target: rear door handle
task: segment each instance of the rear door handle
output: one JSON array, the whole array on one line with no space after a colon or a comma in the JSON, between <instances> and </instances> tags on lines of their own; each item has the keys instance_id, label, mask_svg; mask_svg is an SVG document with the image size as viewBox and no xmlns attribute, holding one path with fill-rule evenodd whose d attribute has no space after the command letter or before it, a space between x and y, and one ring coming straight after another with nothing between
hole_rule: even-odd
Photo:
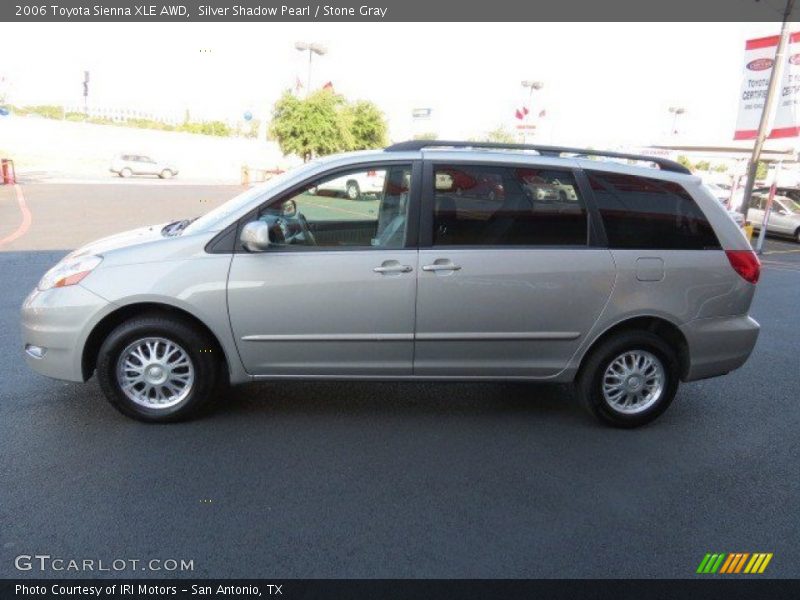
<instances>
[{"instance_id":1,"label":"rear door handle","mask_svg":"<svg viewBox=\"0 0 800 600\"><path fill-rule=\"evenodd\" d=\"M435 262L434 264L422 266L422 270L427 272L448 271L457 271L461 269L461 266L452 263L453 262L449 262L443 263Z\"/></svg>"}]
</instances>

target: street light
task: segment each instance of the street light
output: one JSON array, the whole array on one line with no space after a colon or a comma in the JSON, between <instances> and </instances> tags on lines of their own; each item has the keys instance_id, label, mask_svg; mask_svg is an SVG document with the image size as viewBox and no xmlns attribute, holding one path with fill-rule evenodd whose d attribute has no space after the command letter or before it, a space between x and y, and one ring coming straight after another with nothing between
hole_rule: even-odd
<instances>
[{"instance_id":1,"label":"street light","mask_svg":"<svg viewBox=\"0 0 800 600\"><path fill-rule=\"evenodd\" d=\"M531 110L532 102L532 95L534 90L538 90L542 89L544 85L542 81L528 80L523 80L521 83L523 88L529 89L528 109L529 113L525 114L526 125L529 118L529 114ZM522 142L525 143L526 141L526 133L523 129L522 138Z\"/></svg>"},{"instance_id":2,"label":"street light","mask_svg":"<svg viewBox=\"0 0 800 600\"><path fill-rule=\"evenodd\" d=\"M324 45L317 43L312 43L299 41L294 44L297 51L304 52L308 51L309 58L308 69L307 90L306 95L310 94L311 84L311 79L312 59L314 54L321 56L327 54L327 49Z\"/></svg>"},{"instance_id":3,"label":"street light","mask_svg":"<svg viewBox=\"0 0 800 600\"><path fill-rule=\"evenodd\" d=\"M539 81L523 80L521 85L525 88L531 88L531 93L534 89L538 90L542 88L544 84Z\"/></svg>"},{"instance_id":4,"label":"street light","mask_svg":"<svg viewBox=\"0 0 800 600\"><path fill-rule=\"evenodd\" d=\"M678 134L677 127L677 123L678 117L686 112L686 108L681 107L670 106L668 110L673 114L673 117L671 134Z\"/></svg>"}]
</instances>

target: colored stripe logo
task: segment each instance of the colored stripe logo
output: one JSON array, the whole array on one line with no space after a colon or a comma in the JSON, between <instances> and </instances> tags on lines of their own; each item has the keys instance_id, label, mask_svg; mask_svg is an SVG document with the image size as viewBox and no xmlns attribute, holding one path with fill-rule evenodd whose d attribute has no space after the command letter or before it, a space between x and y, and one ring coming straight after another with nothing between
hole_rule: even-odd
<instances>
[{"instance_id":1,"label":"colored stripe logo","mask_svg":"<svg viewBox=\"0 0 800 600\"><path fill-rule=\"evenodd\" d=\"M764 573L773 556L773 553L706 553L696 571L697 574L759 574Z\"/></svg>"}]
</instances>

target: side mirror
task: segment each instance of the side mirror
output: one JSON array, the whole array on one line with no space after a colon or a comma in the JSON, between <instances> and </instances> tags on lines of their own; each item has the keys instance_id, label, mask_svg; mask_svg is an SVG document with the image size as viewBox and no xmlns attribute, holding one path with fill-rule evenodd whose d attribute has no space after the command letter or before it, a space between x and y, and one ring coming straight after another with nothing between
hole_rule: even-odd
<instances>
[{"instance_id":1,"label":"side mirror","mask_svg":"<svg viewBox=\"0 0 800 600\"><path fill-rule=\"evenodd\" d=\"M253 221L246 224L241 231L240 240L244 248L250 252L262 252L267 250L270 244L269 233L269 228L267 224L262 221Z\"/></svg>"},{"instance_id":2,"label":"side mirror","mask_svg":"<svg viewBox=\"0 0 800 600\"><path fill-rule=\"evenodd\" d=\"M777 211L779 215L783 216L787 216L789 214L787 210L783 209L780 209Z\"/></svg>"}]
</instances>

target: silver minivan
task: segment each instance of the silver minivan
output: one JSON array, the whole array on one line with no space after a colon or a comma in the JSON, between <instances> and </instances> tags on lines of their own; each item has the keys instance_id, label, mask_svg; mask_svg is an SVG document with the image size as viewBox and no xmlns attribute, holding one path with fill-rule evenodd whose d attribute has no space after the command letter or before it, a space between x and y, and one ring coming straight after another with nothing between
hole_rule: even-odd
<instances>
[{"instance_id":1,"label":"silver minivan","mask_svg":"<svg viewBox=\"0 0 800 600\"><path fill-rule=\"evenodd\" d=\"M594 415L614 426L633 427L652 421L671 404L679 383L727 374L748 360L760 328L748 314L761 266L742 232L698 179L677 163L651 157L553 147L416 141L316 160L253 188L199 218L139 229L103 239L74 251L46 273L21 307L25 360L38 373L71 381L87 381L96 371L103 393L123 414L146 421L173 421L196 415L226 384L289 379L498 380L574 382L577 395ZM322 194L327 182L370 173L384 181L382 191L354 202L342 194Z\"/></svg>"}]
</instances>

